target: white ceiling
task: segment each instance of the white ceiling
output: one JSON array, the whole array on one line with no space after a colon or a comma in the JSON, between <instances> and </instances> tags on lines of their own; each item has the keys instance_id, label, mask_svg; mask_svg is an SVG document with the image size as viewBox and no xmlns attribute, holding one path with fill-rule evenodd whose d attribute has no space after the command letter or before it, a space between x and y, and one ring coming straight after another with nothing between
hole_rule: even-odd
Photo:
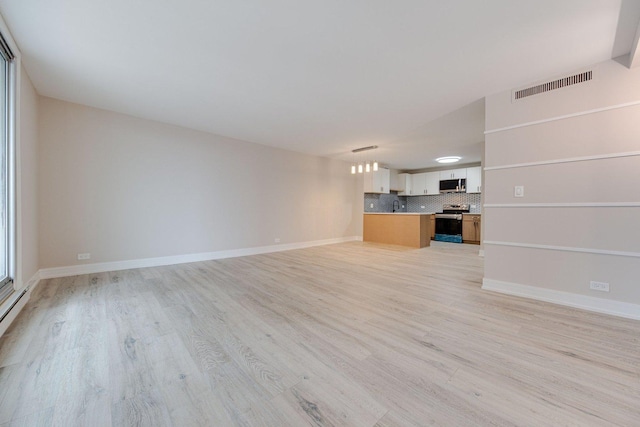
<instances>
[{"instance_id":1,"label":"white ceiling","mask_svg":"<svg viewBox=\"0 0 640 427\"><path fill-rule=\"evenodd\" d=\"M434 156L459 153L465 162L479 161L484 117L483 96L544 79L629 52L638 22L638 0L625 1L626 8L621 15L621 1L612 0L430 0L315 0L90 0L0 0L0 9L23 54L25 66L39 94L281 148L350 160L350 149L375 144L380 147L375 156L392 166L409 169L430 166Z\"/></svg>"}]
</instances>

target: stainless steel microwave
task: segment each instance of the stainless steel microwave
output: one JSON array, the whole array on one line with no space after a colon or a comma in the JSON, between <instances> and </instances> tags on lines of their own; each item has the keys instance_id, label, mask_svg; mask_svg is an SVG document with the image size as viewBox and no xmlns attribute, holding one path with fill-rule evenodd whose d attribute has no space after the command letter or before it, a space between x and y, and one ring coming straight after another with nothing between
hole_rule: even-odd
<instances>
[{"instance_id":1,"label":"stainless steel microwave","mask_svg":"<svg viewBox=\"0 0 640 427\"><path fill-rule=\"evenodd\" d=\"M466 179L451 179L447 180L440 180L440 193L466 192Z\"/></svg>"}]
</instances>

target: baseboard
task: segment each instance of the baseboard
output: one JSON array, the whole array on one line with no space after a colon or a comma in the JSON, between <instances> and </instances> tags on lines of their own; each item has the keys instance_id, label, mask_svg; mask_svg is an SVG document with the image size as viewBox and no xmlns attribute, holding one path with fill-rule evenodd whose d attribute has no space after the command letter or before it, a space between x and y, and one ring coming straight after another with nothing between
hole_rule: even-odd
<instances>
[{"instance_id":1,"label":"baseboard","mask_svg":"<svg viewBox=\"0 0 640 427\"><path fill-rule=\"evenodd\" d=\"M20 293L27 287L27 291L11 309L11 311L4 318L0 324L0 337L6 331L22 309L26 304L29 300L32 292L33 292L40 282L40 273L39 271L34 274L34 276L27 282L26 286L16 292L16 294ZM15 299L10 299L5 303L10 306L14 301L15 303Z\"/></svg>"},{"instance_id":2,"label":"baseboard","mask_svg":"<svg viewBox=\"0 0 640 427\"><path fill-rule=\"evenodd\" d=\"M494 280L485 278L481 289L493 291L505 294L523 297L591 311L601 313L632 319L640 320L640 305L624 302L600 298L543 288L513 283Z\"/></svg>"},{"instance_id":3,"label":"baseboard","mask_svg":"<svg viewBox=\"0 0 640 427\"><path fill-rule=\"evenodd\" d=\"M120 261L88 264L60 267L46 268L39 270L40 278L45 279L122 270L170 265L213 260L278 252L292 250L360 240L358 236L348 236L339 238L284 244L211 252L162 257Z\"/></svg>"}]
</instances>

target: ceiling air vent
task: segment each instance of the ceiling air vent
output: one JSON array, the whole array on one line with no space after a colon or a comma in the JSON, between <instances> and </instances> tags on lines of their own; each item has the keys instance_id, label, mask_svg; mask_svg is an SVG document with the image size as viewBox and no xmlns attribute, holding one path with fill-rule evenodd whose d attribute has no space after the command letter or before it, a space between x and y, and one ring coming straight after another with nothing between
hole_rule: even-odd
<instances>
[{"instance_id":1,"label":"ceiling air vent","mask_svg":"<svg viewBox=\"0 0 640 427\"><path fill-rule=\"evenodd\" d=\"M515 91L514 98L516 100L554 90L573 85L586 82L592 80L593 76L593 71L587 71L575 75L559 79L541 84L531 87Z\"/></svg>"}]
</instances>

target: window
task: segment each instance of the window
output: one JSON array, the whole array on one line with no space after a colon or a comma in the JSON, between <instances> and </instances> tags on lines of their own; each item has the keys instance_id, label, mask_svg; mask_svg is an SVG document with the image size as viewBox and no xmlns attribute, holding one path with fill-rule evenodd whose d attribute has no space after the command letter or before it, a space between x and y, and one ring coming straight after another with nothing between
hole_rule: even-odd
<instances>
[{"instance_id":1,"label":"window","mask_svg":"<svg viewBox=\"0 0 640 427\"><path fill-rule=\"evenodd\" d=\"M11 174L12 157L11 121L13 116L11 99L12 71L14 56L5 41L0 34L0 303L13 291L13 283L11 275L12 270L11 265L11 227L13 227L10 208L12 204L11 198L13 194L12 187L13 180Z\"/></svg>"}]
</instances>

